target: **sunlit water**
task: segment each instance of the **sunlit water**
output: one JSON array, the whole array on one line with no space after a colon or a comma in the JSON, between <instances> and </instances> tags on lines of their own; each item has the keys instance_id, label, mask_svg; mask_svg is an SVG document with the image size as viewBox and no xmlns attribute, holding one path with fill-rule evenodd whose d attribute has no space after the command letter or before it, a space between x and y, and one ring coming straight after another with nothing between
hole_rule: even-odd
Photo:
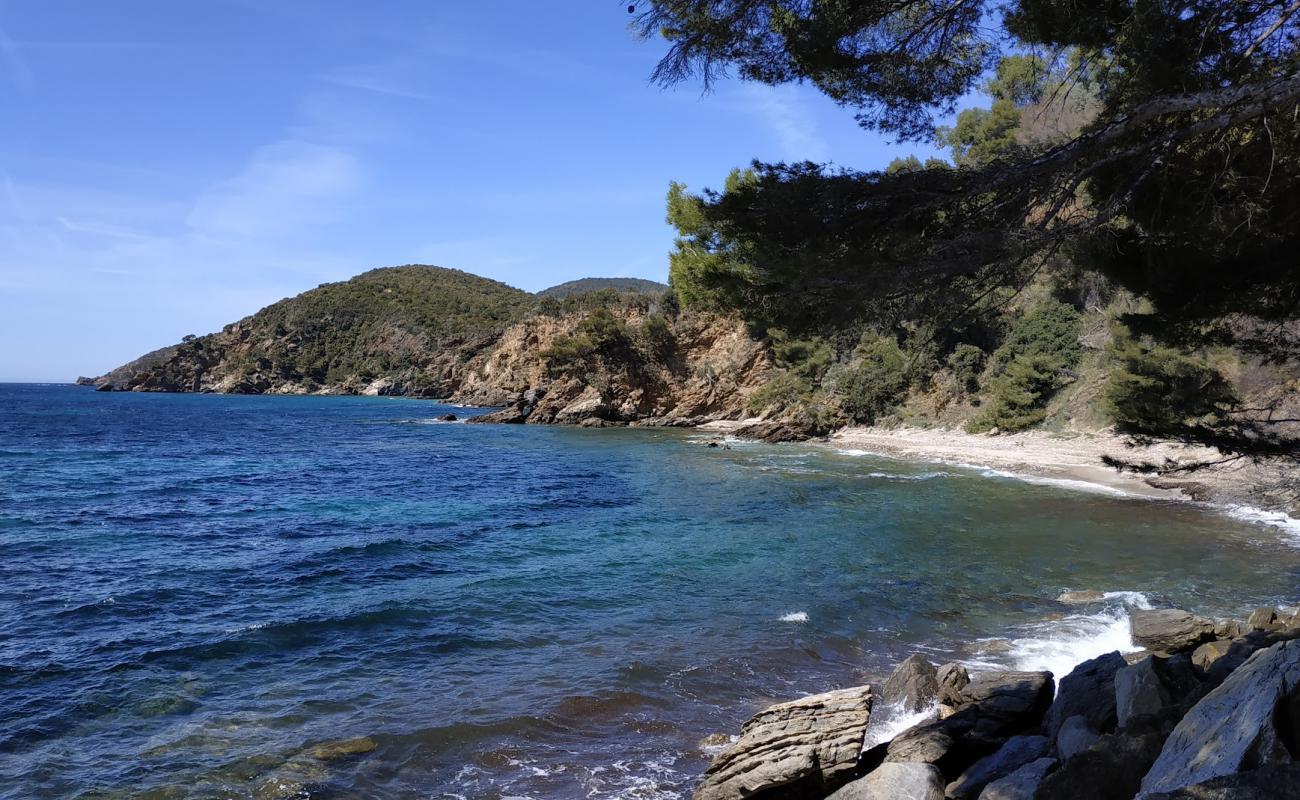
<instances>
[{"instance_id":1,"label":"sunlit water","mask_svg":"<svg viewBox=\"0 0 1300 800\"><path fill-rule=\"evenodd\" d=\"M74 387L0 386L0 797L674 798L686 796L712 751L701 738L730 731L765 703L878 678L911 652L973 665L1066 668L1080 659L1126 645L1125 608L1132 604L1177 604L1206 613L1243 613L1259 603L1295 601L1300 560L1295 532L1183 504L1150 502L804 446L703 447L704 433L434 423L448 409L426 401L373 398L291 398L110 394ZM309 754L319 743L370 736L374 749L328 760ZM1100 607L1070 608L1054 601L1062 589L1113 591Z\"/></svg>"}]
</instances>

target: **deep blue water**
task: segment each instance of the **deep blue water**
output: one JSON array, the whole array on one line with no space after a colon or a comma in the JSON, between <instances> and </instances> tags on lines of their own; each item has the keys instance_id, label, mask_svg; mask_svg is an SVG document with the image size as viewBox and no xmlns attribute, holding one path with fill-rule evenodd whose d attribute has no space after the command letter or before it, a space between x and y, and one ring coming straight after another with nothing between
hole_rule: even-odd
<instances>
[{"instance_id":1,"label":"deep blue water","mask_svg":"<svg viewBox=\"0 0 1300 800\"><path fill-rule=\"evenodd\" d=\"M1077 492L955 469L841 454L809 446L704 447L701 432L435 424L435 414L466 411L404 399L111 394L64 386L0 386L0 797L394 797L663 798L685 796L709 756L700 738L733 728L763 703L877 677L912 651L972 661L1057 666L1115 645L1126 601L1173 603L1222 614L1296 599L1300 559L1293 533L1189 506ZM1071 610L1053 599L1070 587L1120 592L1102 609ZM322 759L316 745L363 736L372 742L349 756ZM1010 639L998 653L979 655L974 640Z\"/></svg>"}]
</instances>

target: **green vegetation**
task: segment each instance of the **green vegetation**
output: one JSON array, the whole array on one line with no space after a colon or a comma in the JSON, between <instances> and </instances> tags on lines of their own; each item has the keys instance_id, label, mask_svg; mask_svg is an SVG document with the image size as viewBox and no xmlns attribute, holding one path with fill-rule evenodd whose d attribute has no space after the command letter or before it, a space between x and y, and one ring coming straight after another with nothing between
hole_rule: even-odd
<instances>
[{"instance_id":1,"label":"green vegetation","mask_svg":"<svg viewBox=\"0 0 1300 800\"><path fill-rule=\"evenodd\" d=\"M1046 415L1046 406L1052 395L1069 379L1070 371L1078 365L1082 351L1078 340L1079 316L1077 311L1065 303L1053 302L1031 309L1014 324L1006 340L992 355L994 375L990 382L983 412L973 419L967 428L975 433L996 428L1002 431L1020 431L1042 422Z\"/></svg>"},{"instance_id":2,"label":"green vegetation","mask_svg":"<svg viewBox=\"0 0 1300 800\"><path fill-rule=\"evenodd\" d=\"M537 293L539 297L562 299L575 295L581 295L599 291L612 291L617 293L660 294L668 290L667 285L655 281L636 278L584 278L566 282L548 288Z\"/></svg>"},{"instance_id":3,"label":"green vegetation","mask_svg":"<svg viewBox=\"0 0 1300 800\"><path fill-rule=\"evenodd\" d=\"M871 423L878 417L892 410L901 399L908 385L905 370L904 354L895 340L889 337L876 337L863 342L855 352L859 357L857 364L844 372L839 381L839 389L842 409L852 422Z\"/></svg>"},{"instance_id":4,"label":"green vegetation","mask_svg":"<svg viewBox=\"0 0 1300 800\"><path fill-rule=\"evenodd\" d=\"M985 365L987 356L981 349L976 346L965 343L958 343L947 357L946 364L952 373L961 391L968 394L977 392L980 387L979 381Z\"/></svg>"},{"instance_id":5,"label":"green vegetation","mask_svg":"<svg viewBox=\"0 0 1300 800\"><path fill-rule=\"evenodd\" d=\"M1111 348L1110 355L1114 363L1107 382L1104 397L1107 410L1119 431L1140 436L1158 436L1164 431L1181 426L1211 429L1222 425L1240 402L1232 388L1223 375L1203 358L1169 347L1140 342L1123 336Z\"/></svg>"}]
</instances>

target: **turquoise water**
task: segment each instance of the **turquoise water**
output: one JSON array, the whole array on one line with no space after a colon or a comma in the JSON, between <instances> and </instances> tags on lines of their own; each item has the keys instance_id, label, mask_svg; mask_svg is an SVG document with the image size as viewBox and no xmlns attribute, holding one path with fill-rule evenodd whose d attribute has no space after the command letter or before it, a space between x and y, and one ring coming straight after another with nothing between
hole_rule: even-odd
<instances>
[{"instance_id":1,"label":"turquoise water","mask_svg":"<svg viewBox=\"0 0 1300 800\"><path fill-rule=\"evenodd\" d=\"M877 678L907 654L1058 669L1123 642L1125 604L1171 603L1210 613L1243 613L1258 603L1296 601L1300 558L1296 533L1184 504L1158 503L804 446L744 444L709 449L695 432L465 425L432 421L450 409L425 401L379 398L291 398L97 393L76 387L0 385L0 777L2 798L86 797L683 798L708 761L705 734L731 730L765 702ZM1101 608L1073 609L1053 600L1061 590L1084 587L1116 593ZM363 737L370 740L339 758L311 752L319 744Z\"/></svg>"}]
</instances>

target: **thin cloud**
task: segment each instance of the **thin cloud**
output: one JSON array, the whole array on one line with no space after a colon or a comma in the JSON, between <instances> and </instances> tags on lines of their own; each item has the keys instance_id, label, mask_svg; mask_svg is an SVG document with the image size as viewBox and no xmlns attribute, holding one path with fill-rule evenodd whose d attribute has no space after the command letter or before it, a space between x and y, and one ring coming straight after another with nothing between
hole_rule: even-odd
<instances>
[{"instance_id":1,"label":"thin cloud","mask_svg":"<svg viewBox=\"0 0 1300 800\"><path fill-rule=\"evenodd\" d=\"M21 92L28 93L34 91L36 83L34 75L22 57L18 45L9 38L0 26L0 63L3 63L5 72L15 87Z\"/></svg>"},{"instance_id":2,"label":"thin cloud","mask_svg":"<svg viewBox=\"0 0 1300 800\"><path fill-rule=\"evenodd\" d=\"M829 160L829 147L819 134L817 127L794 88L789 86L771 87L754 84L745 84L742 89L744 100L749 110L760 118L775 137L782 150L782 157L788 160L824 162Z\"/></svg>"},{"instance_id":3,"label":"thin cloud","mask_svg":"<svg viewBox=\"0 0 1300 800\"><path fill-rule=\"evenodd\" d=\"M436 100L435 96L403 85L398 81L382 76L372 69L355 68L336 72L326 77L326 81L340 87L392 97L425 101Z\"/></svg>"}]
</instances>

